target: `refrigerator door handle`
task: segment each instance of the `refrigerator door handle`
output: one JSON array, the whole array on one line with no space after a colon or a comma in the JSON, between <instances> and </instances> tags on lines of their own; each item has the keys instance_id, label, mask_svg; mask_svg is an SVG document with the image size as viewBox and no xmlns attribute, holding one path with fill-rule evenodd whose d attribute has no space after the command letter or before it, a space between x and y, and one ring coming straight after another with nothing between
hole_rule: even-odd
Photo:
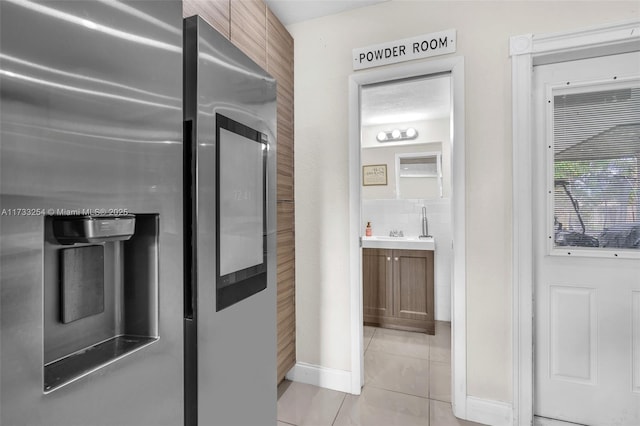
<instances>
[{"instance_id":1,"label":"refrigerator door handle","mask_svg":"<svg viewBox=\"0 0 640 426\"><path fill-rule=\"evenodd\" d=\"M197 327L195 319L197 289L195 279L196 273L195 232L196 225L194 204L195 196L195 188L196 154L193 144L195 139L194 132L193 119L183 121L183 272L184 336L184 419L184 426L197 426L198 420L198 368Z\"/></svg>"},{"instance_id":2,"label":"refrigerator door handle","mask_svg":"<svg viewBox=\"0 0 640 426\"><path fill-rule=\"evenodd\" d=\"M183 124L183 147L184 151L183 170L184 189L183 194L183 228L184 232L183 237L184 274L183 278L184 296L184 317L189 320L194 318L196 290L195 275L195 252L194 231L195 221L193 204L195 187L194 183L195 179L195 150L192 150L193 136L193 120L185 120Z\"/></svg>"}]
</instances>

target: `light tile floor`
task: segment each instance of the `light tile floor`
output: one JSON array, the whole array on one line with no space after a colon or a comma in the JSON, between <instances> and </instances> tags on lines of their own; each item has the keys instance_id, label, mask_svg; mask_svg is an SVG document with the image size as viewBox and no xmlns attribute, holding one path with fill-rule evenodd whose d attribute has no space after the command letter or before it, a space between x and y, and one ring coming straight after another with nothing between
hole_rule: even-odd
<instances>
[{"instance_id":1,"label":"light tile floor","mask_svg":"<svg viewBox=\"0 0 640 426\"><path fill-rule=\"evenodd\" d=\"M439 321L436 325L436 335L431 335L364 326L365 367L365 382L361 395L357 396L300 383L285 381L278 388L278 426L471 426L480 424L458 419L453 415L450 402L451 386L450 350L451 346L451 337L450 323Z\"/></svg>"}]
</instances>

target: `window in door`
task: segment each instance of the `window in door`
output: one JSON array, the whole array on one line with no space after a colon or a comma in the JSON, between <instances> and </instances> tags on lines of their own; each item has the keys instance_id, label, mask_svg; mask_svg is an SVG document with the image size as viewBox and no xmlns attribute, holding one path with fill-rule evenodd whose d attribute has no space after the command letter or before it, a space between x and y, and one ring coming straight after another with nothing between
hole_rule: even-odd
<instances>
[{"instance_id":1,"label":"window in door","mask_svg":"<svg viewBox=\"0 0 640 426\"><path fill-rule=\"evenodd\" d=\"M552 254L594 254L605 252L617 257L620 252L640 251L640 79L631 81L582 85L575 87L568 83L549 88L547 100L548 105L547 118L553 125L548 126L549 152L548 194L551 198L552 216L549 221L549 238Z\"/></svg>"}]
</instances>

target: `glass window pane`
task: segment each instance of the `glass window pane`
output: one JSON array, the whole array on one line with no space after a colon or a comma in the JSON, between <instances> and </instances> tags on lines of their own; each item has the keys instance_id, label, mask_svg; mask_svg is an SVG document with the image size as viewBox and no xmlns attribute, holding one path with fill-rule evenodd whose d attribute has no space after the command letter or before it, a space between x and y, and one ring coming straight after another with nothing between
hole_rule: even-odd
<instances>
[{"instance_id":1,"label":"glass window pane","mask_svg":"<svg viewBox=\"0 0 640 426\"><path fill-rule=\"evenodd\" d=\"M400 168L399 173L400 177L407 177L414 176L418 177L431 176L438 176L438 166L437 161L438 157L434 155L430 156L421 156L400 158Z\"/></svg>"},{"instance_id":2,"label":"glass window pane","mask_svg":"<svg viewBox=\"0 0 640 426\"><path fill-rule=\"evenodd\" d=\"M618 86L609 90L597 90L574 92L555 91L553 98L553 150L554 238L555 246L596 247L631 249L640 249L640 86L636 83L625 87Z\"/></svg>"}]
</instances>

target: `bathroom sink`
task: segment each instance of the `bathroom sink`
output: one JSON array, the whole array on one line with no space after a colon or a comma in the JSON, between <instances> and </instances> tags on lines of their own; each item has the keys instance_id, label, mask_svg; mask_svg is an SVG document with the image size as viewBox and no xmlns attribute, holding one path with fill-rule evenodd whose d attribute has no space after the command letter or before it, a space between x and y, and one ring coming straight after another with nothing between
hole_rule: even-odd
<instances>
[{"instance_id":1,"label":"bathroom sink","mask_svg":"<svg viewBox=\"0 0 640 426\"><path fill-rule=\"evenodd\" d=\"M409 237L381 236L364 236L363 239L365 239L373 241L394 241L405 240L414 239L417 237Z\"/></svg>"},{"instance_id":2,"label":"bathroom sink","mask_svg":"<svg viewBox=\"0 0 640 426\"><path fill-rule=\"evenodd\" d=\"M400 249L419 250L435 250L435 242L433 237L421 238L415 236L393 237L391 236L362 236L362 247L365 248Z\"/></svg>"}]
</instances>

